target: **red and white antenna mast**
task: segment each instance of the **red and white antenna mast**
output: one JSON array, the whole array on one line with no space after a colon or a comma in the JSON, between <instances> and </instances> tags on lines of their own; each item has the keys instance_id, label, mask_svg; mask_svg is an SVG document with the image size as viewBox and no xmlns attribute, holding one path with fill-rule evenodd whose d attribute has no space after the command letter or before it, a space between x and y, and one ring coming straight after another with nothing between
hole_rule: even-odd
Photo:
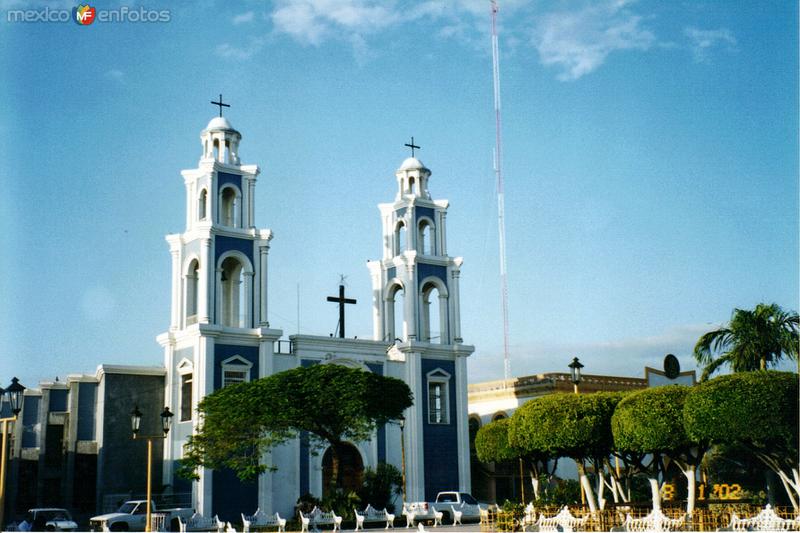
<instances>
[{"instance_id":1,"label":"red and white antenna mast","mask_svg":"<svg viewBox=\"0 0 800 533\"><path fill-rule=\"evenodd\" d=\"M507 283L506 254L504 210L504 183L502 171L501 103L500 96L499 53L497 26L497 14L498 8L496 0L491 0L492 18L492 48L494 99L496 138L494 166L497 184L497 194L500 267L502 309L503 321L504 371L504 386L507 386L511 379L511 368L509 352L508 290Z\"/></svg>"}]
</instances>

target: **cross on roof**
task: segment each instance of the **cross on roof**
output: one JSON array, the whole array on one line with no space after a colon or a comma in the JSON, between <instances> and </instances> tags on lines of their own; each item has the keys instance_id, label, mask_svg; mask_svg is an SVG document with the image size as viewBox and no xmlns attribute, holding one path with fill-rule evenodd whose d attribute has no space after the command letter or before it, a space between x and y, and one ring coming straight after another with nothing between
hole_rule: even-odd
<instances>
[{"instance_id":1,"label":"cross on roof","mask_svg":"<svg viewBox=\"0 0 800 533\"><path fill-rule=\"evenodd\" d=\"M345 338L345 304L356 304L358 300L347 298L345 298L344 276L343 275L339 287L339 293L338 297L334 297L330 296L326 298L328 302L337 302L339 305L339 338Z\"/></svg>"},{"instance_id":2,"label":"cross on roof","mask_svg":"<svg viewBox=\"0 0 800 533\"><path fill-rule=\"evenodd\" d=\"M417 149L421 149L421 147L417 145L414 144L414 138L412 135L411 139L411 143L409 144L407 143L403 145L410 148L411 148L411 154L413 158L414 156L414 150Z\"/></svg>"},{"instance_id":3,"label":"cross on roof","mask_svg":"<svg viewBox=\"0 0 800 533\"><path fill-rule=\"evenodd\" d=\"M225 107L232 107L228 104L223 103L222 99L222 95L220 93L219 97L219 101L211 101L212 104L215 105L219 106L219 116L222 117L222 108ZM412 141L413 143L413 139L412 137Z\"/></svg>"}]
</instances>

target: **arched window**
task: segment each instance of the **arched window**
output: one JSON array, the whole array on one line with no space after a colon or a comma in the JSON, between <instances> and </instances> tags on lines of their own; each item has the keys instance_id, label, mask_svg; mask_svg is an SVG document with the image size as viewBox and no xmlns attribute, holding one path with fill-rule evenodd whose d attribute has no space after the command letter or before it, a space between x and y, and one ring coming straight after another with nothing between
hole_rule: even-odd
<instances>
[{"instance_id":1,"label":"arched window","mask_svg":"<svg viewBox=\"0 0 800 533\"><path fill-rule=\"evenodd\" d=\"M409 184L408 193L413 194L414 194L415 190L415 181L414 177L410 177L409 180Z\"/></svg>"},{"instance_id":2,"label":"arched window","mask_svg":"<svg viewBox=\"0 0 800 533\"><path fill-rule=\"evenodd\" d=\"M243 268L241 263L235 257L228 257L222 262L221 269L221 324L225 326L238 327L246 327L244 321L246 300L244 292L243 273Z\"/></svg>"},{"instance_id":3,"label":"arched window","mask_svg":"<svg viewBox=\"0 0 800 533\"><path fill-rule=\"evenodd\" d=\"M446 319L447 313L447 297L446 293L442 293L436 283L428 282L423 285L421 293L422 299L422 328L420 339L425 342L447 344L449 339L448 338L447 323Z\"/></svg>"},{"instance_id":4,"label":"arched window","mask_svg":"<svg viewBox=\"0 0 800 533\"><path fill-rule=\"evenodd\" d=\"M219 140L214 138L213 143L213 156L215 160L219 160Z\"/></svg>"},{"instance_id":5,"label":"arched window","mask_svg":"<svg viewBox=\"0 0 800 533\"><path fill-rule=\"evenodd\" d=\"M407 247L407 242L406 227L404 221L399 221L396 226L395 231L395 246L394 255L399 255L406 251Z\"/></svg>"},{"instance_id":6,"label":"arched window","mask_svg":"<svg viewBox=\"0 0 800 533\"><path fill-rule=\"evenodd\" d=\"M240 205L239 196L236 190L232 187L225 187L220 194L220 223L225 226L234 227L239 227L239 215Z\"/></svg>"},{"instance_id":7,"label":"arched window","mask_svg":"<svg viewBox=\"0 0 800 533\"><path fill-rule=\"evenodd\" d=\"M388 325L390 329L386 339L392 343L397 337L403 341L407 340L407 333L404 318L404 291L402 285L396 284L389 289L387 303Z\"/></svg>"},{"instance_id":8,"label":"arched window","mask_svg":"<svg viewBox=\"0 0 800 533\"><path fill-rule=\"evenodd\" d=\"M200 194L198 200L198 220L205 220L207 216L207 205L208 197L207 190L203 189Z\"/></svg>"},{"instance_id":9,"label":"arched window","mask_svg":"<svg viewBox=\"0 0 800 533\"><path fill-rule=\"evenodd\" d=\"M199 261L193 260L189 265L185 277L185 287L184 291L185 305L185 319L186 325L197 323L199 285Z\"/></svg>"},{"instance_id":10,"label":"arched window","mask_svg":"<svg viewBox=\"0 0 800 533\"><path fill-rule=\"evenodd\" d=\"M433 226L428 219L424 219L419 222L418 245L418 249L421 254L428 255L435 255L435 248Z\"/></svg>"}]
</instances>

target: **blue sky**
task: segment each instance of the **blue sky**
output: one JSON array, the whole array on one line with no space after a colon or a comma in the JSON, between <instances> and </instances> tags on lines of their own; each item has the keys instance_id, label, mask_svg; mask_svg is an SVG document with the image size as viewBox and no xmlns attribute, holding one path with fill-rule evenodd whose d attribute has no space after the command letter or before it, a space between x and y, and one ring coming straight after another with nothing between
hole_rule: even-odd
<instances>
[{"instance_id":1,"label":"blue sky","mask_svg":"<svg viewBox=\"0 0 800 533\"><path fill-rule=\"evenodd\" d=\"M337 309L326 301L343 273L359 304L348 310L348 333L371 338L370 283L365 263L380 254L380 222L376 204L395 197L394 171L408 154L403 145L413 135L422 148L419 156L432 171L431 194L450 200L448 250L465 258L462 276L462 328L465 341L477 346L469 366L472 382L503 376L493 149L494 138L488 1L277 0L270 2L170 4L93 4L97 9L129 8L170 9L167 23L8 23L7 9L75 7L64 3L26 5L3 0L0 42L2 69L0 129L5 192L0 196L2 323L0 336L0 382L17 374L27 385L73 372L93 372L98 363L161 364L162 353L154 338L169 326L170 260L164 234L184 231L184 190L179 170L195 167L200 155L199 132L217 110L207 102L221 93L233 106L226 114L243 135L241 158L263 168L257 188L257 225L275 230L270 259L270 320L288 335L297 332L297 288L300 293L300 332L326 335L336 329ZM729 320L732 309L767 302L798 309L798 15L796 2L510 1L499 3L512 359L514 375L563 370L575 354L586 364L585 372L641 376L645 365L659 367L666 352L676 353L685 369L693 367L689 353L700 334Z\"/></svg>"}]
</instances>

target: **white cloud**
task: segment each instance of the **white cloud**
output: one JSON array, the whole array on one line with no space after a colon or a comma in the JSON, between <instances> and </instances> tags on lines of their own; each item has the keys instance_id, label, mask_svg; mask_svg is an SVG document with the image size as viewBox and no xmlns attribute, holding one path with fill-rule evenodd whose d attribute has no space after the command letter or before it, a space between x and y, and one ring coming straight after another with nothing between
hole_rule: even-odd
<instances>
[{"instance_id":1,"label":"white cloud","mask_svg":"<svg viewBox=\"0 0 800 533\"><path fill-rule=\"evenodd\" d=\"M326 39L332 37L342 37L351 39L374 33L399 21L402 17L395 7L394 2L389 2L370 0L280 0L271 16L275 31L279 33L284 33L304 44L319 45Z\"/></svg>"},{"instance_id":2,"label":"white cloud","mask_svg":"<svg viewBox=\"0 0 800 533\"><path fill-rule=\"evenodd\" d=\"M251 38L248 44L242 47L233 45L229 43L222 43L217 46L214 52L219 56L226 59L231 59L240 61L247 60L259 51L264 46L264 40L259 38Z\"/></svg>"},{"instance_id":3,"label":"white cloud","mask_svg":"<svg viewBox=\"0 0 800 533\"><path fill-rule=\"evenodd\" d=\"M233 17L232 22L235 26L236 25L252 22L254 19L254 11L249 11L244 13L237 15Z\"/></svg>"},{"instance_id":4,"label":"white cloud","mask_svg":"<svg viewBox=\"0 0 800 533\"><path fill-rule=\"evenodd\" d=\"M729 29L723 28L712 30L702 30L695 27L686 27L683 34L688 37L691 43L693 55L696 62L705 62L709 60L710 56L710 50L715 47L727 44L729 48L733 48L738 43Z\"/></svg>"},{"instance_id":5,"label":"white cloud","mask_svg":"<svg viewBox=\"0 0 800 533\"><path fill-rule=\"evenodd\" d=\"M653 33L641 25L642 17L635 14L625 7L627 2L623 0L607 1L602 3L590 4L576 11L564 11L548 13L541 17L535 29L533 43L538 51L541 62L545 65L558 67L562 70L557 77L563 81L575 80L599 68L611 53L620 50L647 50L656 41Z\"/></svg>"}]
</instances>

